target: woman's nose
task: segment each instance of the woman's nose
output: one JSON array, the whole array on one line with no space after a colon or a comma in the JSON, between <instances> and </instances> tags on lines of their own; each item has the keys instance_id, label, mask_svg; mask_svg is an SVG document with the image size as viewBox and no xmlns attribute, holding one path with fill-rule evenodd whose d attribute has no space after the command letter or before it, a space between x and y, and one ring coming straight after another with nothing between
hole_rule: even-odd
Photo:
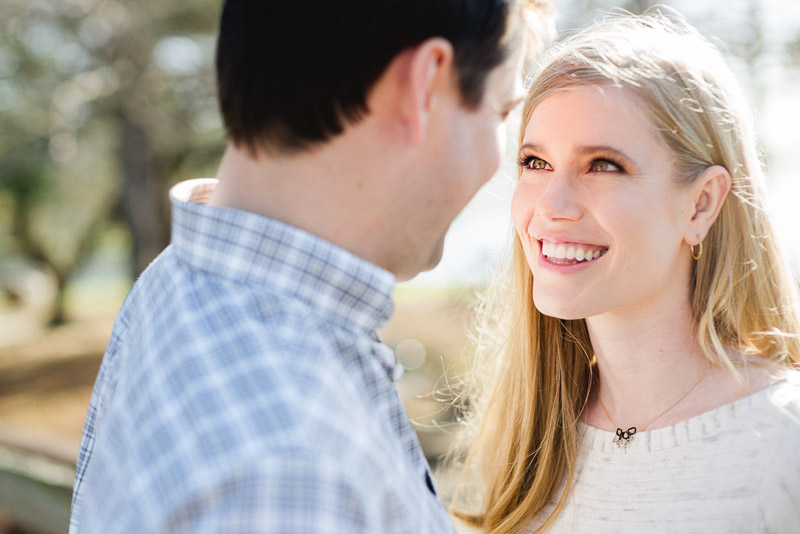
<instances>
[{"instance_id":1,"label":"woman's nose","mask_svg":"<svg viewBox=\"0 0 800 534\"><path fill-rule=\"evenodd\" d=\"M579 220L583 213L577 189L577 178L564 173L553 173L553 175L543 187L536 203L536 213L540 216L550 220Z\"/></svg>"}]
</instances>

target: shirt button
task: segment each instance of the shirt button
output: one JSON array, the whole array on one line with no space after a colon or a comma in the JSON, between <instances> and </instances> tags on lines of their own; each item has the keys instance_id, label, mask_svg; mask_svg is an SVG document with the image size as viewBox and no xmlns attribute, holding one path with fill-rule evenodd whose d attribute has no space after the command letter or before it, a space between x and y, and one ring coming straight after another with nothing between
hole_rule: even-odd
<instances>
[{"instance_id":1,"label":"shirt button","mask_svg":"<svg viewBox=\"0 0 800 534\"><path fill-rule=\"evenodd\" d=\"M400 363L396 363L393 370L392 375L392 379L395 383L396 382L401 379L404 374L405 368L404 364Z\"/></svg>"}]
</instances>

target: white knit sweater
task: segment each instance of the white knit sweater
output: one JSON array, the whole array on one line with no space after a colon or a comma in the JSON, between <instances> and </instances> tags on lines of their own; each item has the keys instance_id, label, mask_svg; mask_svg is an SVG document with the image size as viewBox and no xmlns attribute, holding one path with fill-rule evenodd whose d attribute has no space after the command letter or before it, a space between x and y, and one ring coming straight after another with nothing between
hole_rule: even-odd
<instances>
[{"instance_id":1,"label":"white knit sweater","mask_svg":"<svg viewBox=\"0 0 800 534\"><path fill-rule=\"evenodd\" d=\"M800 533L800 373L793 372L785 379L749 396L669 427L638 433L626 450L612 443L613 433L581 424L576 486L552 532L559 533Z\"/></svg>"}]
</instances>

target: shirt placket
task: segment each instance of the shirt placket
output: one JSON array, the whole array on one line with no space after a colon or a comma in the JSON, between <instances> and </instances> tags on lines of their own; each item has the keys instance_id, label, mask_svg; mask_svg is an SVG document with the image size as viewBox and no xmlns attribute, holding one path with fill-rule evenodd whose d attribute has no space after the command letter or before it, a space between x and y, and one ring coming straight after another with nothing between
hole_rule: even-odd
<instances>
[{"instance_id":1,"label":"shirt placket","mask_svg":"<svg viewBox=\"0 0 800 534\"><path fill-rule=\"evenodd\" d=\"M379 396L384 398L387 404L386 411L390 429L398 440L405 455L411 463L417 475L434 496L438 496L436 485L423 451L398 392L394 382L400 378L398 374L402 375L402 366L388 364L387 373L389 380L381 381L385 388L384 394ZM380 336L376 333L373 337L373 355L383 362L394 362L394 352L380 340Z\"/></svg>"}]
</instances>

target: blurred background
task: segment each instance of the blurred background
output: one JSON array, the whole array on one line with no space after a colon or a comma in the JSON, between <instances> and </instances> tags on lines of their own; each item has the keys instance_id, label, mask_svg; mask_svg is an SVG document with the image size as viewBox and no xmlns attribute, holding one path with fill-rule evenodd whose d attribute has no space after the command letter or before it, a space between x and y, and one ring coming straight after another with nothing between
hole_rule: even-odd
<instances>
[{"instance_id":1,"label":"blurred background","mask_svg":"<svg viewBox=\"0 0 800 534\"><path fill-rule=\"evenodd\" d=\"M66 532L74 464L91 389L115 315L135 278L169 241L168 187L182 179L213 176L225 143L215 101L213 62L219 0L184 0L180 2L101 0L0 0L0 534ZM396 288L396 315L382 333L407 369L398 386L428 456L434 465L449 445L458 426L448 400L471 363L467 330L473 304L503 255L510 238L508 207L515 177L517 122L508 124L508 161L458 218L449 232L441 265ZM796 272L800 272L800 182L795 158L800 152L800 3L790 0L676 0L659 4L677 8L708 37L718 41L751 100L768 169L773 214L791 254ZM560 36L616 7L639 13L651 5L649 1L555 0ZM445 498L451 473L438 471Z\"/></svg>"}]
</instances>

